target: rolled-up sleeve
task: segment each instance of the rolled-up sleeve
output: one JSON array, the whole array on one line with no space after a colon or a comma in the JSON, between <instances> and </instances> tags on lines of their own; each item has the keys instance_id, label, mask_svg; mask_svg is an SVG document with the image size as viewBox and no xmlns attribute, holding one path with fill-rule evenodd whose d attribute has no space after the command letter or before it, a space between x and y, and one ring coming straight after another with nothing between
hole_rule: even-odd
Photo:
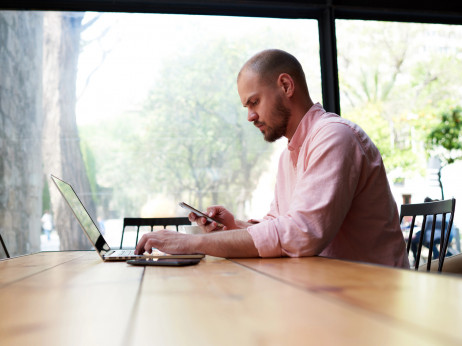
<instances>
[{"instance_id":1,"label":"rolled-up sleeve","mask_svg":"<svg viewBox=\"0 0 462 346\"><path fill-rule=\"evenodd\" d=\"M254 244L258 251L260 257L281 257L284 255L282 251L278 233L277 229L276 229L272 220L267 220L246 228L252 237Z\"/></svg>"}]
</instances>

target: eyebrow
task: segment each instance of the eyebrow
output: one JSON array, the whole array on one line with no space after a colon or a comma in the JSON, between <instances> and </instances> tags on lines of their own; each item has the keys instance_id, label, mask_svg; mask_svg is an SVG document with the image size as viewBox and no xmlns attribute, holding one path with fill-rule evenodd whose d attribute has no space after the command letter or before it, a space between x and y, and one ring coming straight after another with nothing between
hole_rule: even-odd
<instances>
[{"instance_id":1,"label":"eyebrow","mask_svg":"<svg viewBox=\"0 0 462 346\"><path fill-rule=\"evenodd\" d=\"M248 106L251 101L250 102L251 98L252 98L256 96L255 94L250 96L249 96L246 101L244 105L243 103L243 107L245 108L248 107Z\"/></svg>"}]
</instances>

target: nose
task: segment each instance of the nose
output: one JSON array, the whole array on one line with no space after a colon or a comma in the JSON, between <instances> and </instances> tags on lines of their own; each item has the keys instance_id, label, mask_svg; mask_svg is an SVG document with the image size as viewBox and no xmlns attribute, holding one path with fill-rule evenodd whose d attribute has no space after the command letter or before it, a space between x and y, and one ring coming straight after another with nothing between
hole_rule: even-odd
<instances>
[{"instance_id":1,"label":"nose","mask_svg":"<svg viewBox=\"0 0 462 346\"><path fill-rule=\"evenodd\" d=\"M257 120L258 118L258 114L254 111L249 109L248 112L248 120L249 122L253 122Z\"/></svg>"}]
</instances>

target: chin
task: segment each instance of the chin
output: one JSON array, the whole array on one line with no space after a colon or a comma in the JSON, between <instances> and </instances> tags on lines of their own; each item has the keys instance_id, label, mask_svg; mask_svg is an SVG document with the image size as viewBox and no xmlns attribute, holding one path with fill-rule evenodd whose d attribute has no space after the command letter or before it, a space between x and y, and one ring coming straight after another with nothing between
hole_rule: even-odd
<instances>
[{"instance_id":1,"label":"chin","mask_svg":"<svg viewBox=\"0 0 462 346\"><path fill-rule=\"evenodd\" d=\"M270 143L272 143L276 141L281 138L281 136L277 137L273 136L264 136L264 140Z\"/></svg>"}]
</instances>

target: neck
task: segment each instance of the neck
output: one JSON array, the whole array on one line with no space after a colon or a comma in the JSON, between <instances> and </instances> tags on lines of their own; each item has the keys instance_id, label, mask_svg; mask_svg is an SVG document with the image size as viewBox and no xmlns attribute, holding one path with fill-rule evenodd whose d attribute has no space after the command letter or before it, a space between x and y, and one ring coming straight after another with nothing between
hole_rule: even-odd
<instances>
[{"instance_id":1,"label":"neck","mask_svg":"<svg viewBox=\"0 0 462 346\"><path fill-rule=\"evenodd\" d=\"M309 97L303 100L303 102L295 103L291 110L291 115L287 129L286 136L288 139L290 141L296 130L301 121L305 115L314 104Z\"/></svg>"}]
</instances>

